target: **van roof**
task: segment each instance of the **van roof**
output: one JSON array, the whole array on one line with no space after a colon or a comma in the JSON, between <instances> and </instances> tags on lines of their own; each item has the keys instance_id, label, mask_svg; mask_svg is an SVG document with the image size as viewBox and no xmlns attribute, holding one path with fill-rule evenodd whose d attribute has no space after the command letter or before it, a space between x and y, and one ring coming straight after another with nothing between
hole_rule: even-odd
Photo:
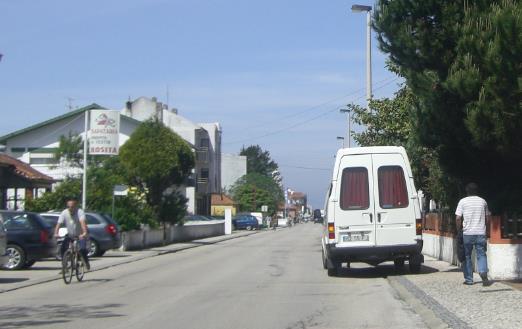
<instances>
[{"instance_id":1,"label":"van roof","mask_svg":"<svg viewBox=\"0 0 522 329\"><path fill-rule=\"evenodd\" d=\"M342 148L337 151L337 158L341 157L345 155L365 154L390 153L395 153L406 154L404 147L400 146L374 146L370 147L362 147L346 148Z\"/></svg>"},{"instance_id":2,"label":"van roof","mask_svg":"<svg viewBox=\"0 0 522 329\"><path fill-rule=\"evenodd\" d=\"M342 148L337 151L333 173L332 180L336 180L336 176L337 174L335 168L338 168L342 157L348 155L371 154L401 154L404 159L405 159L408 176L412 176L411 168L409 163L409 159L406 152L405 148L401 146L374 146L370 147L362 147L346 148Z\"/></svg>"}]
</instances>

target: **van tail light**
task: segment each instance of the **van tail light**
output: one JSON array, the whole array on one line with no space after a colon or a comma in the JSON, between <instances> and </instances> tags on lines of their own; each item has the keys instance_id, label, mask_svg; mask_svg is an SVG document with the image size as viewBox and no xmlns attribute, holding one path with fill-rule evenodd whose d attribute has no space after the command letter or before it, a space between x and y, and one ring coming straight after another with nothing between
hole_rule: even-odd
<instances>
[{"instance_id":1,"label":"van tail light","mask_svg":"<svg viewBox=\"0 0 522 329\"><path fill-rule=\"evenodd\" d=\"M44 243L48 243L49 239L49 233L45 230L41 230L40 233L40 242L46 244Z\"/></svg>"},{"instance_id":2,"label":"van tail light","mask_svg":"<svg viewBox=\"0 0 522 329\"><path fill-rule=\"evenodd\" d=\"M335 230L334 223L328 223L328 238L331 239L335 239Z\"/></svg>"},{"instance_id":3,"label":"van tail light","mask_svg":"<svg viewBox=\"0 0 522 329\"><path fill-rule=\"evenodd\" d=\"M416 221L416 235L422 235L422 218L417 218Z\"/></svg>"},{"instance_id":4,"label":"van tail light","mask_svg":"<svg viewBox=\"0 0 522 329\"><path fill-rule=\"evenodd\" d=\"M106 232L113 236L115 236L117 233L117 229L116 225L112 224L110 224L105 227Z\"/></svg>"}]
</instances>

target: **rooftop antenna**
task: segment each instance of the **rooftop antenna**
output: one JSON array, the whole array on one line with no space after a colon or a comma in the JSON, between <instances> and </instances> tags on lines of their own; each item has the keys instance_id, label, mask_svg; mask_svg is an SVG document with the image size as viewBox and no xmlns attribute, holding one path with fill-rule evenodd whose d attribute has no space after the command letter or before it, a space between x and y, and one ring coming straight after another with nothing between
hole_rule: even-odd
<instances>
[{"instance_id":1,"label":"rooftop antenna","mask_svg":"<svg viewBox=\"0 0 522 329\"><path fill-rule=\"evenodd\" d=\"M67 107L68 111L72 111L74 107L73 108L73 103L71 103L75 100L73 98L69 97L67 97L68 103L66 107Z\"/></svg>"},{"instance_id":2,"label":"rooftop antenna","mask_svg":"<svg viewBox=\"0 0 522 329\"><path fill-rule=\"evenodd\" d=\"M167 84L166 87L166 99L167 111L169 108L169 84Z\"/></svg>"}]
</instances>

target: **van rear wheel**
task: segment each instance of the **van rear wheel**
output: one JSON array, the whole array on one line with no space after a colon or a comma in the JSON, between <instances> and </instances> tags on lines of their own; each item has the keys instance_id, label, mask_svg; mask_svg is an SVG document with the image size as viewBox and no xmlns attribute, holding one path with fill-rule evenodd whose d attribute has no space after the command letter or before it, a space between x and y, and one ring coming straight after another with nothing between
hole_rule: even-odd
<instances>
[{"instance_id":1,"label":"van rear wheel","mask_svg":"<svg viewBox=\"0 0 522 329\"><path fill-rule=\"evenodd\" d=\"M333 262L332 267L327 267L327 272L328 276L333 277L338 275L341 267L341 264L339 263L334 263Z\"/></svg>"},{"instance_id":2,"label":"van rear wheel","mask_svg":"<svg viewBox=\"0 0 522 329\"><path fill-rule=\"evenodd\" d=\"M403 258L396 258L398 259L394 259L394 265L395 269L399 270L403 268L405 263L405 259Z\"/></svg>"},{"instance_id":3,"label":"van rear wheel","mask_svg":"<svg viewBox=\"0 0 522 329\"><path fill-rule=\"evenodd\" d=\"M413 254L415 255L411 255L409 259L409 268L411 273L419 273L421 269L422 257L422 255L418 254Z\"/></svg>"},{"instance_id":4,"label":"van rear wheel","mask_svg":"<svg viewBox=\"0 0 522 329\"><path fill-rule=\"evenodd\" d=\"M332 267L334 268L329 268L327 269L327 273L329 277L333 277L337 275L338 274L338 270L337 267Z\"/></svg>"}]
</instances>

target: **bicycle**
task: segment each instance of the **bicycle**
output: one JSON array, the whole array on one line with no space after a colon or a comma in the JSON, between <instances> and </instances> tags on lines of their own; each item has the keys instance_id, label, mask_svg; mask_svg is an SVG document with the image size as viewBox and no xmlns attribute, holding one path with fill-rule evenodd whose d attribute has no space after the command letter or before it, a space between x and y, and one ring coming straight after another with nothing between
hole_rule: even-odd
<instances>
[{"instance_id":1,"label":"bicycle","mask_svg":"<svg viewBox=\"0 0 522 329\"><path fill-rule=\"evenodd\" d=\"M65 252L62 258L62 276L65 284L70 284L72 280L74 274L80 283L83 279L85 272L85 268L86 268L84 260L80 252L79 241L78 237L70 240L69 247Z\"/></svg>"}]
</instances>

